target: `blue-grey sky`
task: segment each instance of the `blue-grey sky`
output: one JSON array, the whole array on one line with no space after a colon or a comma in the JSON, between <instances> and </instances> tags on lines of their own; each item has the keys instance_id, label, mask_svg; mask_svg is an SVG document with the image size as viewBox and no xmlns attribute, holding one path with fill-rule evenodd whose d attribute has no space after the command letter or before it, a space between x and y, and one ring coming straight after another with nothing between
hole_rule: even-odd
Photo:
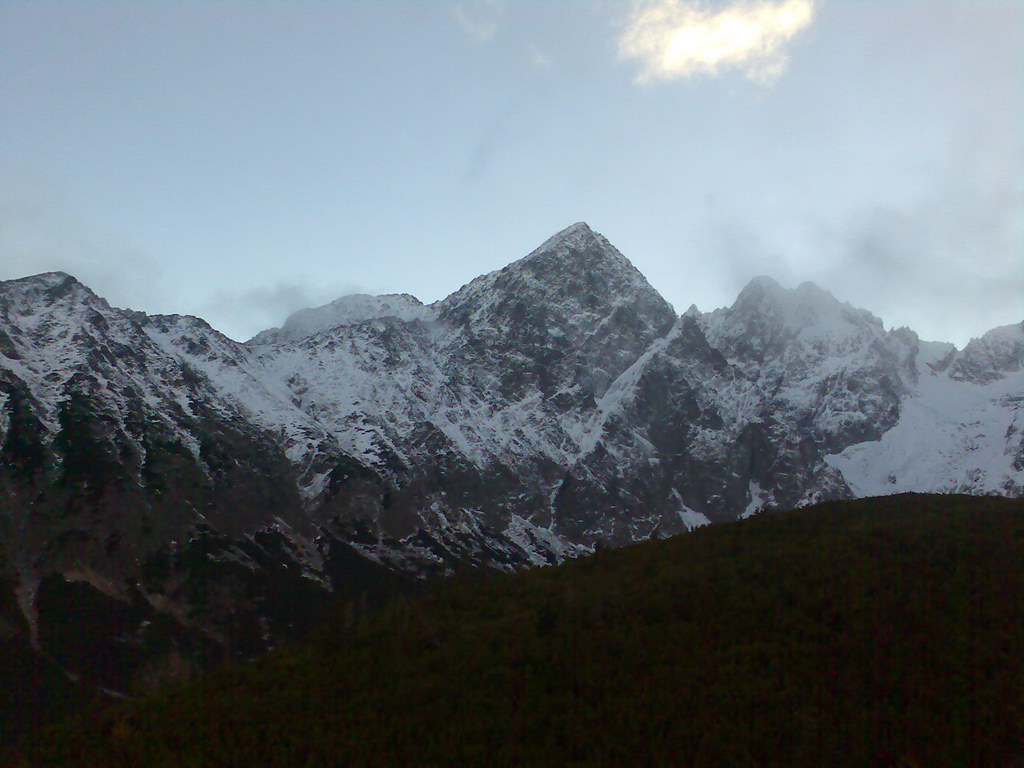
<instances>
[{"instance_id":1,"label":"blue-grey sky","mask_svg":"<svg viewBox=\"0 0 1024 768\"><path fill-rule=\"evenodd\" d=\"M991 327L1024 319L1024 4L1016 2L802 0L595 2L500 0L477 2L0 2L0 280L63 268L115 304L148 311L198 314L239 340L282 321L290 311L353 292L409 292L429 303L475 277L523 256L552 233L581 219L609 238L681 313L693 302L704 311L730 303L749 278L767 273L790 287L809 279L894 326L909 325L925 337L963 343Z\"/></svg>"}]
</instances>

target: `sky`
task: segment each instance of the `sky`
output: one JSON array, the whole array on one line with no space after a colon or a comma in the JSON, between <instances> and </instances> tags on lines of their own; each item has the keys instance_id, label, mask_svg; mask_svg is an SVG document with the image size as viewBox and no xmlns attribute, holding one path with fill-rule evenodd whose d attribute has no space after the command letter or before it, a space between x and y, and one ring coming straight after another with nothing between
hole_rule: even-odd
<instances>
[{"instance_id":1,"label":"sky","mask_svg":"<svg viewBox=\"0 0 1024 768\"><path fill-rule=\"evenodd\" d=\"M154 313L196 314L239 341L283 322L290 312L350 293L410 293L429 303L526 254L562 227L584 220L618 247L679 312L730 305L749 279L766 274L791 288L808 279L895 327L908 325L925 338L962 344L995 326L1024 321L1024 4L1011 0L802 0L590 2L559 0L293 2L25 2L0 2L0 280L59 269L71 273L113 304Z\"/></svg>"}]
</instances>

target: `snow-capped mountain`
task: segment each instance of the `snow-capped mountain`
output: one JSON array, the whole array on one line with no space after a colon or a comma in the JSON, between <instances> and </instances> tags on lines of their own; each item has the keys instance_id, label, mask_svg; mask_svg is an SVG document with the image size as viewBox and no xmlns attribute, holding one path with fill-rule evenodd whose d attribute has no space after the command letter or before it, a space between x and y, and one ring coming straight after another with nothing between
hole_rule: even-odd
<instances>
[{"instance_id":1,"label":"snow-capped mountain","mask_svg":"<svg viewBox=\"0 0 1024 768\"><path fill-rule=\"evenodd\" d=\"M910 491L1022 494L1024 490L1024 325L995 329L958 352L952 345L921 341L908 329L886 330L877 318L808 283L789 291L768 278L753 279L731 307L679 316L620 252L582 222L555 235L530 254L426 307L411 295L353 296L300 312L242 345L195 317L147 315L111 307L68 274L53 273L0 283L0 592L0 630L46 650L57 635L52 612L76 590L85 590L121 623L110 647L146 647L146 631L161 617L171 617L175 642L256 650L298 630L332 590L351 589L392 569L420 574L464 563L506 568L557 561L603 542L615 545L820 499Z\"/></svg>"},{"instance_id":2,"label":"snow-capped mountain","mask_svg":"<svg viewBox=\"0 0 1024 768\"><path fill-rule=\"evenodd\" d=\"M342 297L324 306L299 310L291 315L282 327L265 330L252 339L249 343L271 343L299 339L346 325L353 325L369 320L387 317L394 317L403 321L436 319L434 313L413 296L406 294L396 294L377 296L362 294L354 294Z\"/></svg>"}]
</instances>

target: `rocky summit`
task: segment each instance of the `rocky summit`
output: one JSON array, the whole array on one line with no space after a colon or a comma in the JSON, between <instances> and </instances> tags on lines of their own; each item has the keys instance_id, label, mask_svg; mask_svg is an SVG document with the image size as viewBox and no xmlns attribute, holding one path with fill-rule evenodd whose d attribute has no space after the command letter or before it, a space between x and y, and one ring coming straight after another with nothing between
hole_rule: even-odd
<instances>
[{"instance_id":1,"label":"rocky summit","mask_svg":"<svg viewBox=\"0 0 1024 768\"><path fill-rule=\"evenodd\" d=\"M553 236L525 258L477 279L429 307L408 295L344 297L323 307L306 309L243 344L232 341L198 318L117 310L69 275L52 273L0 283L0 635L7 649L98 687L126 691L152 673L154 659L254 653L308 628L338 591L358 591L397 572L419 577L471 564L507 569L560 561L596 547L678 534L700 525L823 500L914 491L1024 496L1024 324L997 328L958 351L950 344L922 341L909 329L887 330L879 319L808 283L789 291L768 278L753 279L730 308L678 315L620 251L581 222ZM88 636L92 653L75 651Z\"/></svg>"}]
</instances>

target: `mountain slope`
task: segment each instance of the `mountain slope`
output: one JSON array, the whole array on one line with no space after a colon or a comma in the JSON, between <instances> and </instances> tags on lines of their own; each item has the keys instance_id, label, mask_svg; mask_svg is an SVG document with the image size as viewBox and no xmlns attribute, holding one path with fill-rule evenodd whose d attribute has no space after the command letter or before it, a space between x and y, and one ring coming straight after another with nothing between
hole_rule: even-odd
<instances>
[{"instance_id":1,"label":"mountain slope","mask_svg":"<svg viewBox=\"0 0 1024 768\"><path fill-rule=\"evenodd\" d=\"M617 546L754 513L830 499L908 490L1021 495L1024 484L1022 421L1024 336L1019 325L994 330L961 351L894 329L809 283L788 291L766 277L753 280L730 308L677 315L622 253L582 222L561 231L519 261L478 278L430 307L407 295L345 297L299 313L242 345L195 317L155 316L113 308L71 277L57 272L0 284L0 638L104 687L126 691L156 653L185 652L200 662L218 654L255 654L305 630L337 591L385 581L395 572L422 577L467 565L511 569L562 561L604 544ZM123 670L77 657L52 617L74 602L97 606L94 640L110 658L132 659Z\"/></svg>"},{"instance_id":2,"label":"mountain slope","mask_svg":"<svg viewBox=\"0 0 1024 768\"><path fill-rule=\"evenodd\" d=\"M1024 510L1020 500L906 495L828 504L704 529L692 535L605 552L560 567L452 583L421 600L397 602L376 619L352 620L345 612L312 643L283 648L251 665L217 672L195 685L41 733L26 749L28 764L67 765L508 765L862 766L867 765L989 766L1017 764L1024 750L1019 694L1024 687Z\"/></svg>"},{"instance_id":3,"label":"mountain slope","mask_svg":"<svg viewBox=\"0 0 1024 768\"><path fill-rule=\"evenodd\" d=\"M828 460L844 474L857 496L917 490L1024 496L1024 366L1020 365L1024 351L1024 331L1020 325L999 328L973 341L961 352L938 348L939 359L931 360L919 355L916 381L901 402L899 421L876 441L852 445Z\"/></svg>"}]
</instances>

